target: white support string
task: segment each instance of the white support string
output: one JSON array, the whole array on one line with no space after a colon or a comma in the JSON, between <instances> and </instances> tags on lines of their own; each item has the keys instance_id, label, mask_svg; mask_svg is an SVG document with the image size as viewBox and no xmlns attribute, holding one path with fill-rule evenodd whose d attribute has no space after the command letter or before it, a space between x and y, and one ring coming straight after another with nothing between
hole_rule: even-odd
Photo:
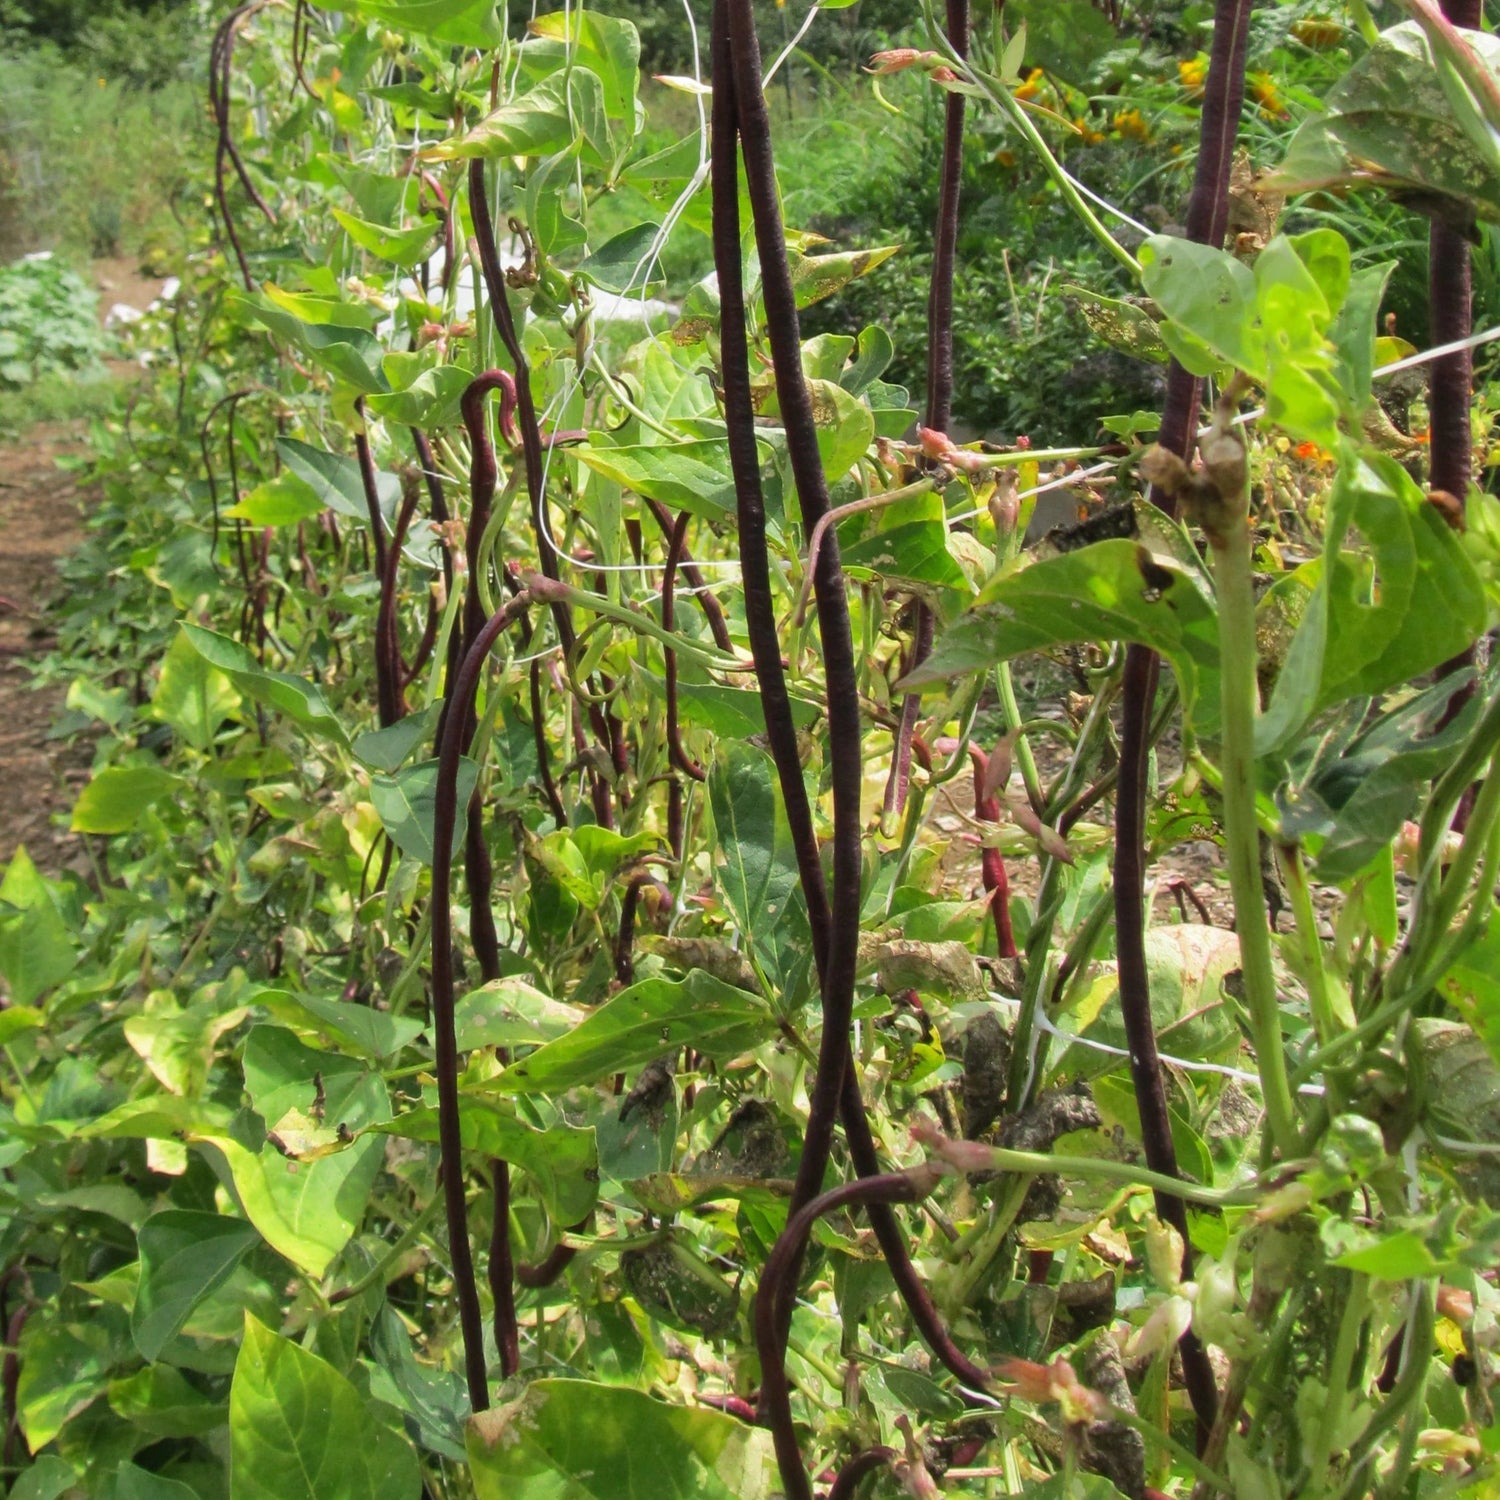
<instances>
[{"instance_id":1,"label":"white support string","mask_svg":"<svg viewBox=\"0 0 1500 1500\"><path fill-rule=\"evenodd\" d=\"M1033 1017L1035 1028L1072 1045L1077 1045L1109 1055L1129 1059L1129 1049L1120 1048L1077 1034L1062 1031L1046 1015L1042 1007L1038 1006ZM1260 1080L1257 1074L1222 1064L1186 1059L1159 1052L1159 1061L1190 1072L1212 1073L1260 1088ZM988 995L993 1001L1020 1009L1021 1001L991 990ZM1320 1097L1325 1091L1323 1086L1309 1083L1301 1085L1299 1092Z\"/></svg>"},{"instance_id":2,"label":"white support string","mask_svg":"<svg viewBox=\"0 0 1500 1500\"><path fill-rule=\"evenodd\" d=\"M1152 237L1154 231L1147 227L1089 187L1064 168L1061 168L1064 176L1075 189L1111 215L1148 238Z\"/></svg>"},{"instance_id":3,"label":"white support string","mask_svg":"<svg viewBox=\"0 0 1500 1500\"><path fill-rule=\"evenodd\" d=\"M820 12L821 3L813 3L798 30L765 72L762 81L762 91L769 87L776 73L796 49Z\"/></svg>"}]
</instances>

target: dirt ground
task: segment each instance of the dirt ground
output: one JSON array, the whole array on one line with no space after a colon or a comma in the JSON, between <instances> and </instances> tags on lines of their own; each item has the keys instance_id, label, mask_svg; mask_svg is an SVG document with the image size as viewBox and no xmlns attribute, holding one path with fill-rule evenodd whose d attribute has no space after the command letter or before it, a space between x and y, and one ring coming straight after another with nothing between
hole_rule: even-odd
<instances>
[{"instance_id":1,"label":"dirt ground","mask_svg":"<svg viewBox=\"0 0 1500 1500\"><path fill-rule=\"evenodd\" d=\"M0 787L0 866L23 844L41 869L53 873L80 856L77 838L66 831L65 816L88 774L87 747L68 748L48 735L62 704L61 691L34 689L31 679L32 664L53 646L46 608L59 589L58 563L80 540L88 495L71 475L58 468L57 459L82 452L85 436L84 424L59 422L34 426L14 442L0 443ZM93 267L102 320L116 302L143 309L160 291L160 281L144 276L131 260L97 261ZM131 365L112 361L116 374L128 379Z\"/></svg>"},{"instance_id":2,"label":"dirt ground","mask_svg":"<svg viewBox=\"0 0 1500 1500\"><path fill-rule=\"evenodd\" d=\"M69 773L87 773L47 734L62 703L58 691L38 691L30 684L31 662L50 648L45 606L57 589L57 563L77 543L81 532L81 496L72 477L56 468L57 457L78 451L82 434L80 425L59 423L32 428L19 442L0 445L0 784L7 790L0 804L0 863L8 861L20 844L44 870L55 871L74 853L72 836L52 825L54 817L72 801Z\"/></svg>"}]
</instances>

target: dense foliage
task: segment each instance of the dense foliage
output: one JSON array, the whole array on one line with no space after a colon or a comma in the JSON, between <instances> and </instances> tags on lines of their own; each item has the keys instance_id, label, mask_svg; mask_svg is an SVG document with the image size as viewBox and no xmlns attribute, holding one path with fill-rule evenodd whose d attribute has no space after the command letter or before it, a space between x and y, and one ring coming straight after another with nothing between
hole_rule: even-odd
<instances>
[{"instance_id":1,"label":"dense foliage","mask_svg":"<svg viewBox=\"0 0 1500 1500\"><path fill-rule=\"evenodd\" d=\"M97 316L97 293L75 272L44 254L0 269L0 389L18 389L49 373L83 370L98 361L104 347Z\"/></svg>"},{"instance_id":2,"label":"dense foliage","mask_svg":"<svg viewBox=\"0 0 1500 1500\"><path fill-rule=\"evenodd\" d=\"M1383 34L1364 7L1043 5L947 6L837 86L902 112L892 165L912 191L867 207L796 179L818 167L763 71L796 37L746 0L718 0L664 84L646 86L634 22L574 5L507 32L491 0L250 1L220 15L207 60L212 137L189 192L175 293L131 331L148 375L91 435L99 499L66 574L50 676L94 765L70 815L87 870L42 871L23 850L0 879L5 1457L14 1495L356 1500L925 1495L1478 1496L1493 1493L1500 1123L1499 688L1482 646L1500 611L1500 503L1482 489L1490 435L1465 346L1427 362L1407 336L1469 346L1468 278L1500 213L1500 51L1419 0ZM884 278L901 276L927 311L885 327ZM1431 248L1432 301L1382 221ZM1029 441L957 442L1003 416ZM1050 340L1108 365L1082 384ZM1042 496L1066 497L1067 525L1031 526ZM873 231L923 225L921 254ZM1085 152L1112 164L1084 193Z\"/></svg>"}]
</instances>

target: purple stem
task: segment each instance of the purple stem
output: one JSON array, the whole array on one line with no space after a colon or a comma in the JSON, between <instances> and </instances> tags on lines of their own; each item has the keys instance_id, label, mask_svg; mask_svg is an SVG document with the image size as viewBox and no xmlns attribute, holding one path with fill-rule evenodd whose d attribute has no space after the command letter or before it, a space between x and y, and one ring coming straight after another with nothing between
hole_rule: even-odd
<instances>
[{"instance_id":1,"label":"purple stem","mask_svg":"<svg viewBox=\"0 0 1500 1500\"><path fill-rule=\"evenodd\" d=\"M794 1208L810 1200L821 1188L830 1152L844 1073L848 1066L861 900L861 840L862 728L851 624L836 535L829 534L820 551L815 574L815 591L825 676L833 808L833 889L827 957L822 969L822 1030L817 1068L809 1087L809 1116L792 1201ZM778 196L768 114L761 85L762 64L751 0L729 0L728 15L736 117L760 263L767 332L790 461L805 529L810 532L830 509L811 400L801 365L800 327Z\"/></svg>"},{"instance_id":2,"label":"purple stem","mask_svg":"<svg viewBox=\"0 0 1500 1500\"><path fill-rule=\"evenodd\" d=\"M1471 427L1472 352L1465 349L1431 361L1429 390L1430 487L1453 495L1462 508L1470 485L1472 436ZM1472 271L1470 245L1460 231L1434 218L1429 235L1429 344L1438 345L1466 339L1472 331ZM1440 0L1443 15L1456 26L1478 29L1482 22L1483 0ZM1450 723L1477 691L1477 680L1471 676L1451 695L1440 724ZM1439 678L1474 665L1475 651L1472 645L1439 667ZM1461 801L1453 825L1461 831L1472 799L1466 795Z\"/></svg>"},{"instance_id":3,"label":"purple stem","mask_svg":"<svg viewBox=\"0 0 1500 1500\"><path fill-rule=\"evenodd\" d=\"M779 1313L787 1282L794 1283L809 1233L819 1216L838 1209L860 1205L917 1202L930 1190L934 1177L899 1172L858 1179L816 1196L793 1213L764 1265L753 1309L754 1332L762 1369L760 1409L772 1434L786 1500L812 1500L812 1491L795 1433L790 1404L790 1386L786 1371Z\"/></svg>"},{"instance_id":4,"label":"purple stem","mask_svg":"<svg viewBox=\"0 0 1500 1500\"><path fill-rule=\"evenodd\" d=\"M467 1385L473 1412L487 1409L489 1402L481 1310L468 1231L459 1098L452 955L452 854L457 815L457 779L460 760L470 736L465 730L485 661L502 632L528 609L532 598L524 590L503 604L488 620L465 655L449 695L449 709L439 750L439 768L434 794L431 963L432 1012L439 1119L439 1143L450 1254L461 1329Z\"/></svg>"},{"instance_id":5,"label":"purple stem","mask_svg":"<svg viewBox=\"0 0 1500 1500\"><path fill-rule=\"evenodd\" d=\"M736 492L739 545L747 628L773 761L776 765L809 918L815 962L821 977L826 972L830 943L831 912L802 770L777 632L750 377L740 239L738 174L735 150L737 127L736 93L730 62L727 0L716 0L713 16L712 230L721 306L721 357L727 437ZM897 1286L921 1334L940 1360L966 1384L984 1386L988 1376L955 1346L913 1264L898 1220L887 1204L871 1204L870 1219ZM854 1166L863 1178L878 1175L881 1169L856 1079L850 1071L842 1082L840 1109ZM680 784L672 781L672 806L680 805ZM680 814L674 822L677 850L681 837Z\"/></svg>"},{"instance_id":6,"label":"purple stem","mask_svg":"<svg viewBox=\"0 0 1500 1500\"><path fill-rule=\"evenodd\" d=\"M1145 821L1150 722L1160 664L1155 652L1133 645L1127 650L1122 689L1123 713L1115 827L1114 897L1120 997L1147 1164L1156 1172L1179 1175L1151 1010L1144 927ZM1221 245L1227 228L1229 178L1244 93L1251 0L1217 0L1193 189L1186 214L1187 238L1202 244ZM1198 417L1199 381L1174 360L1170 367L1159 442L1185 458L1189 456ZM1201 1442L1211 1429L1218 1404L1217 1386L1206 1351L1191 1329L1179 1343L1185 1382L1197 1417ZM1191 1275L1191 1249L1183 1200L1157 1193L1157 1212L1180 1232L1185 1247L1184 1276ZM1173 514L1176 502L1154 487L1152 502Z\"/></svg>"}]
</instances>

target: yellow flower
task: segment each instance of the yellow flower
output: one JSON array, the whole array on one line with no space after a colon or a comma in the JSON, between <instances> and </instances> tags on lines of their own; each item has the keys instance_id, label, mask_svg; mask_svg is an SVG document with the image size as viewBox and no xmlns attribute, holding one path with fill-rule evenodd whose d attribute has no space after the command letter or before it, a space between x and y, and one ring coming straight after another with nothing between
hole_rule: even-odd
<instances>
[{"instance_id":1,"label":"yellow flower","mask_svg":"<svg viewBox=\"0 0 1500 1500\"><path fill-rule=\"evenodd\" d=\"M1044 76L1042 68L1033 68L1027 72L1023 81L1015 90L1015 98L1023 100L1035 98L1040 92L1044 82Z\"/></svg>"},{"instance_id":2,"label":"yellow flower","mask_svg":"<svg viewBox=\"0 0 1500 1500\"><path fill-rule=\"evenodd\" d=\"M1015 153L1006 149L1001 149L996 151L993 158L996 163L1005 168L1014 168L1017 159Z\"/></svg>"},{"instance_id":3,"label":"yellow flower","mask_svg":"<svg viewBox=\"0 0 1500 1500\"><path fill-rule=\"evenodd\" d=\"M1323 17L1308 17L1293 23L1290 28L1292 35L1311 50L1326 50L1337 46L1343 41L1344 27L1336 21Z\"/></svg>"},{"instance_id":4,"label":"yellow flower","mask_svg":"<svg viewBox=\"0 0 1500 1500\"><path fill-rule=\"evenodd\" d=\"M1080 115L1074 117L1072 123L1083 144L1088 145L1096 144L1106 139L1105 133L1094 128L1090 123L1087 117Z\"/></svg>"},{"instance_id":5,"label":"yellow flower","mask_svg":"<svg viewBox=\"0 0 1500 1500\"><path fill-rule=\"evenodd\" d=\"M1208 69L1208 57L1201 53L1191 59L1181 60L1177 64L1180 82L1190 95L1196 95L1202 92Z\"/></svg>"},{"instance_id":6,"label":"yellow flower","mask_svg":"<svg viewBox=\"0 0 1500 1500\"><path fill-rule=\"evenodd\" d=\"M1114 129L1123 138L1146 142L1150 140L1152 132L1149 124L1140 109L1130 109L1116 113L1113 118Z\"/></svg>"},{"instance_id":7,"label":"yellow flower","mask_svg":"<svg viewBox=\"0 0 1500 1500\"><path fill-rule=\"evenodd\" d=\"M1267 72L1248 74L1247 81L1248 91L1258 104L1262 113L1269 117L1281 117L1285 112L1274 80Z\"/></svg>"}]
</instances>

